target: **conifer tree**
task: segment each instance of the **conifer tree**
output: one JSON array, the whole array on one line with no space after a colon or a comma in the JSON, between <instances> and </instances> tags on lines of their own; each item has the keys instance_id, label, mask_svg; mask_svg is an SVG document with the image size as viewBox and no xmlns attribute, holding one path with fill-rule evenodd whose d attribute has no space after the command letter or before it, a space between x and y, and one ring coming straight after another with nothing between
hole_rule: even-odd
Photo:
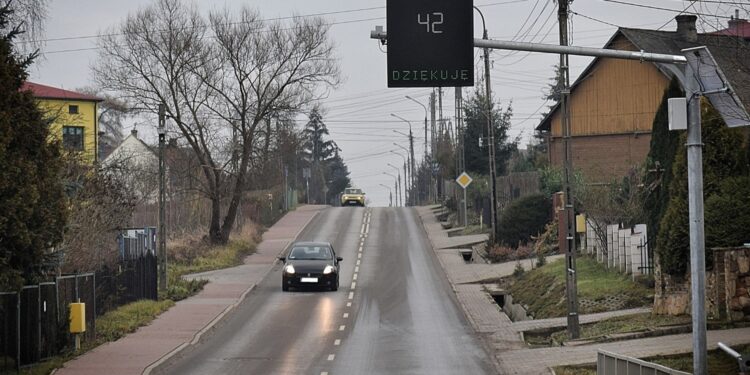
<instances>
[{"instance_id":1,"label":"conifer tree","mask_svg":"<svg viewBox=\"0 0 750 375\"><path fill-rule=\"evenodd\" d=\"M15 54L13 44L19 30L8 26L13 13L7 1L0 9L0 30L5 30L0 37L0 289L17 288L24 283L35 282L45 269L47 251L61 241L65 220L65 207L61 178L60 144L50 136L49 127L30 92L19 91L27 77L27 70L35 55L23 58Z\"/></svg>"}]
</instances>

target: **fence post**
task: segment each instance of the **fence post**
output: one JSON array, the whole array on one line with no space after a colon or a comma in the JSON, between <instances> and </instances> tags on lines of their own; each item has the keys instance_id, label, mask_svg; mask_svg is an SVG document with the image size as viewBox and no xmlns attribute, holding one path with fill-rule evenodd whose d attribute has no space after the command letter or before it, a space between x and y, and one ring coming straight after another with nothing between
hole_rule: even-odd
<instances>
[{"instance_id":1,"label":"fence post","mask_svg":"<svg viewBox=\"0 0 750 375\"><path fill-rule=\"evenodd\" d=\"M16 336L17 340L16 366L17 372L20 372L21 360L21 296L20 292L17 292L16 295L17 304L16 309Z\"/></svg>"},{"instance_id":2,"label":"fence post","mask_svg":"<svg viewBox=\"0 0 750 375\"><path fill-rule=\"evenodd\" d=\"M92 325L93 333L93 337L92 341L95 341L97 337L96 324L97 305L96 303L97 299L96 278L96 272L92 272L93 284L93 310L92 308L93 315L92 313L93 320Z\"/></svg>"},{"instance_id":3,"label":"fence post","mask_svg":"<svg viewBox=\"0 0 750 375\"><path fill-rule=\"evenodd\" d=\"M42 312L41 284L37 284L37 298L38 296L37 313L38 334L37 337L37 354L36 361L41 361L42 355Z\"/></svg>"}]
</instances>

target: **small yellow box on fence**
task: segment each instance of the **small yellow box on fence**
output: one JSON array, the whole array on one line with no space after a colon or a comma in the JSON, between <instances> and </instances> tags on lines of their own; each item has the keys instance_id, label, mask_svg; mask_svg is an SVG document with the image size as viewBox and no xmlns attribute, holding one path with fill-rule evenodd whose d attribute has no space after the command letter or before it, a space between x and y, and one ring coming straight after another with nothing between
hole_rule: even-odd
<instances>
[{"instance_id":1,"label":"small yellow box on fence","mask_svg":"<svg viewBox=\"0 0 750 375\"><path fill-rule=\"evenodd\" d=\"M578 214L580 215L576 215L576 232L579 233L586 233L586 216L583 214Z\"/></svg>"},{"instance_id":2,"label":"small yellow box on fence","mask_svg":"<svg viewBox=\"0 0 750 375\"><path fill-rule=\"evenodd\" d=\"M85 314L85 303L70 303L70 333L82 333L86 331Z\"/></svg>"}]
</instances>

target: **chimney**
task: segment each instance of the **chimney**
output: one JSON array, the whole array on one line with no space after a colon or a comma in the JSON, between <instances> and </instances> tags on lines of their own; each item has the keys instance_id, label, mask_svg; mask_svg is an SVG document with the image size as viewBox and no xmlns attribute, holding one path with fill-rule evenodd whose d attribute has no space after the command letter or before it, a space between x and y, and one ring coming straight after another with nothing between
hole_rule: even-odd
<instances>
[{"instance_id":1,"label":"chimney","mask_svg":"<svg viewBox=\"0 0 750 375\"><path fill-rule=\"evenodd\" d=\"M697 33L696 24L697 16L693 15L679 15L675 17L677 24L677 34L678 38L684 41L695 42L697 41Z\"/></svg>"},{"instance_id":2,"label":"chimney","mask_svg":"<svg viewBox=\"0 0 750 375\"><path fill-rule=\"evenodd\" d=\"M135 128L131 130L131 135L133 135L133 137L137 138L138 134L137 128L136 130Z\"/></svg>"},{"instance_id":3,"label":"chimney","mask_svg":"<svg viewBox=\"0 0 750 375\"><path fill-rule=\"evenodd\" d=\"M728 29L735 32L736 32L738 36L740 32L741 24L749 22L745 19L741 19L739 16L739 10L735 10L735 14L734 16L730 16L730 20L728 22Z\"/></svg>"}]
</instances>

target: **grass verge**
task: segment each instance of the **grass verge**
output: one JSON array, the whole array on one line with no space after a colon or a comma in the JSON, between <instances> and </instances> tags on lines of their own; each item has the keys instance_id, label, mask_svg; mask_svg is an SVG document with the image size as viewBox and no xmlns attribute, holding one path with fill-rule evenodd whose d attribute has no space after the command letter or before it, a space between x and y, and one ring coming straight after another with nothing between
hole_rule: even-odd
<instances>
[{"instance_id":1,"label":"grass verge","mask_svg":"<svg viewBox=\"0 0 750 375\"><path fill-rule=\"evenodd\" d=\"M645 306L652 302L653 290L639 283L634 282L626 276L615 271L611 271L590 257L580 257L577 262L577 279L579 301L586 300L593 302L592 304L580 304L580 314L594 313L608 311L607 305L603 303L609 296L621 296L623 304L617 308L629 308ZM566 316L565 295L565 261L561 259L520 275L509 289L514 301L527 307L527 312L536 319ZM547 288L540 290L540 285Z\"/></svg>"},{"instance_id":2,"label":"grass verge","mask_svg":"<svg viewBox=\"0 0 750 375\"><path fill-rule=\"evenodd\" d=\"M707 364L707 372L712 375L734 375L740 372L737 362L719 349L708 351ZM691 352L683 354L666 356L656 356L643 359L648 362L659 364L677 370L692 373L693 368ZM563 366L554 368L556 375L596 375L596 370L594 365L582 365L580 366ZM750 344L732 347L740 353L746 353L750 352Z\"/></svg>"},{"instance_id":3,"label":"grass verge","mask_svg":"<svg viewBox=\"0 0 750 375\"><path fill-rule=\"evenodd\" d=\"M626 333L634 333L669 326L690 324L691 320L690 316L684 315L680 316L654 315L650 313L643 313L611 318L593 323L581 325L580 339L603 339L608 335ZM568 341L567 331L562 326L559 330L549 331L541 335L536 335L532 332L527 332L524 336L529 344L559 346L564 342Z\"/></svg>"}]
</instances>

